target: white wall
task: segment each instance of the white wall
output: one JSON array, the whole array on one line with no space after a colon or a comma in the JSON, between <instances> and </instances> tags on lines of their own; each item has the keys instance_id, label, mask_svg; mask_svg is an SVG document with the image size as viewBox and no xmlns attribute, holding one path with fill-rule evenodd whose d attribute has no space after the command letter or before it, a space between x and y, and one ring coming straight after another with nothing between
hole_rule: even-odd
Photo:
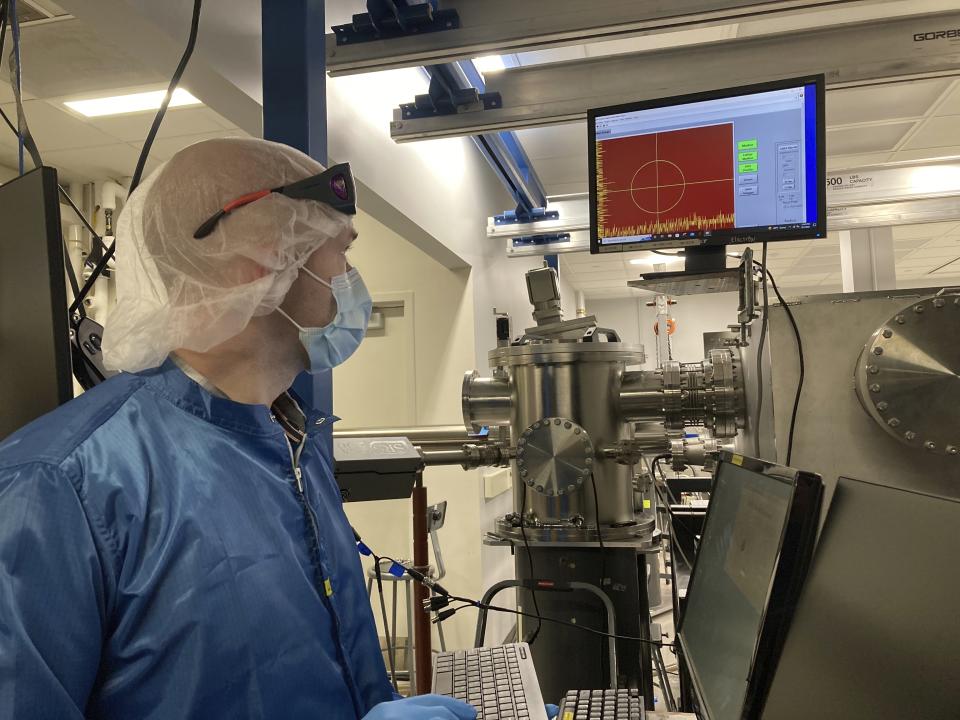
<instances>
[{"instance_id":1,"label":"white wall","mask_svg":"<svg viewBox=\"0 0 960 720\"><path fill-rule=\"evenodd\" d=\"M727 325L736 322L738 299L737 293L718 293L714 294L681 296L674 297L678 304L671 306L671 314L677 322L677 329L672 338L672 354L674 359L686 362L694 362L704 358L703 333L727 330ZM616 299L587 299L587 314L595 314L602 326L611 327L619 332L624 342L644 344L647 355L646 367L653 368L656 363L656 337L653 328L656 318L656 307L646 307L646 302L653 299L653 295L647 297Z\"/></svg>"},{"instance_id":2,"label":"white wall","mask_svg":"<svg viewBox=\"0 0 960 720\"><path fill-rule=\"evenodd\" d=\"M425 255L401 237L362 212L354 223L360 234L348 258L359 268L373 296L408 296L410 307L404 309L413 316L413 366L404 386L385 387L375 381L381 376L406 378L405 359L384 354L384 347L398 348L395 339L374 332L342 370L334 371L335 411L342 419L337 428L371 427L403 423L428 425L461 423L459 387L464 373L474 362L473 307L468 271L450 271ZM448 569L448 586L463 595L478 596L482 591L480 580L479 472L445 467L427 469L425 474L429 503L448 500L448 525L439 533ZM347 504L347 515L369 545L380 555L412 557L412 519L409 500ZM474 620L465 612L444 625L450 646L470 646ZM388 319L387 333L403 332L400 319ZM404 614L401 610L400 635L405 634ZM409 384L413 385L413 403L408 403Z\"/></svg>"}]
</instances>

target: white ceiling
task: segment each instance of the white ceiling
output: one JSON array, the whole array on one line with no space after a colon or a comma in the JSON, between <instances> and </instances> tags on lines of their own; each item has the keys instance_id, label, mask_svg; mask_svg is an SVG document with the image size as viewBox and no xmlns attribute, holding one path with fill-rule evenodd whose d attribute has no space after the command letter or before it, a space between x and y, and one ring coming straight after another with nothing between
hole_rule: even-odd
<instances>
[{"instance_id":1,"label":"white ceiling","mask_svg":"<svg viewBox=\"0 0 960 720\"><path fill-rule=\"evenodd\" d=\"M960 79L940 78L833 91L827 93L827 167L833 170L899 161L960 155ZM896 16L957 9L957 0L868 0L849 7L800 13L786 17L516 54L512 64L530 65L704 43ZM585 122L517 131L522 144L550 196L586 193L588 188L587 133ZM926 275L937 266L960 255L960 223L894 228L898 278L903 287L960 281L960 263L933 275ZM768 263L780 286L795 292L841 292L839 237L832 233L825 240L771 244ZM587 297L627 297L647 294L627 287L626 282L654 269L650 262L631 266L630 260L670 261L646 252L621 255L562 254L561 270L576 289L584 291ZM680 270L682 265L676 264L663 269Z\"/></svg>"},{"instance_id":2,"label":"white ceiling","mask_svg":"<svg viewBox=\"0 0 960 720\"><path fill-rule=\"evenodd\" d=\"M143 141L154 118L154 111L111 117L87 118L65 107L62 101L111 93L166 88L164 76L101 38L81 21L67 15L58 18L24 25L22 32L24 111L44 162L57 167L64 181L125 177L132 174ZM233 123L205 106L169 108L154 144L147 167L148 171L186 145L207 138L242 134ZM18 161L17 138L0 123L0 165L16 168ZM0 79L0 108L16 123L16 107L10 84ZM57 53L46 52L51 47L56 47ZM56 7L46 2L44 8ZM32 167L28 157L25 165Z\"/></svg>"},{"instance_id":3,"label":"white ceiling","mask_svg":"<svg viewBox=\"0 0 960 720\"><path fill-rule=\"evenodd\" d=\"M164 88L166 75L119 48L95 29L70 16L49 0L30 0L50 17L23 27L24 80L27 118L47 163L58 166L65 181L130 175L153 113L98 119L84 118L63 107L62 100L99 94L108 91ZM832 169L893 161L960 154L960 79L947 78L829 92L828 97L828 166ZM787 18L764 20L548 50L515 56L522 65L717 41L766 33L898 15L956 9L956 0L867 0L849 8L795 14ZM550 195L586 192L586 125L580 123L519 131L522 142ZM952 272L960 277L960 267L953 266L930 277L924 273L960 254L960 223L894 229L899 275L903 283L918 285L945 282ZM834 235L823 241L772 244L769 265L784 288L830 292L840 290L839 242ZM628 261L647 254L619 256L562 255L561 268L577 289L599 298L635 293L624 284L652 266L631 266ZM243 134L234 124L207 107L170 108L154 147L148 170L186 145L206 138ZM0 126L0 165L16 166L16 139ZM363 9L360 0L328 0L328 20ZM9 84L0 79L0 106L12 119L16 115Z\"/></svg>"}]
</instances>

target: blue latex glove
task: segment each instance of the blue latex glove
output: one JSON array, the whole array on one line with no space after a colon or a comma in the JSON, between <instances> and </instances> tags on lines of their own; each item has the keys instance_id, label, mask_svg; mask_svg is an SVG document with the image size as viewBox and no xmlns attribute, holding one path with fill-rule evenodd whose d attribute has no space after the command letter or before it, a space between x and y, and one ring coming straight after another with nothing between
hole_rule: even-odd
<instances>
[{"instance_id":1,"label":"blue latex glove","mask_svg":"<svg viewBox=\"0 0 960 720\"><path fill-rule=\"evenodd\" d=\"M381 703L364 716L364 720L475 720L477 714L473 706L450 697L430 694Z\"/></svg>"},{"instance_id":2,"label":"blue latex glove","mask_svg":"<svg viewBox=\"0 0 960 720\"><path fill-rule=\"evenodd\" d=\"M555 719L559 714L559 706L551 704L546 704L545 707L547 717L551 720Z\"/></svg>"}]
</instances>

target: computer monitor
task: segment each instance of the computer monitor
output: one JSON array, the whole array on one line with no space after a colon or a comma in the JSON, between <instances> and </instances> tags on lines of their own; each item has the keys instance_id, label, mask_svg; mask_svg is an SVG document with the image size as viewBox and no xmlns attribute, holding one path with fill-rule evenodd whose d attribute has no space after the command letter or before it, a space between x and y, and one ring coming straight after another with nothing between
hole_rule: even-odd
<instances>
[{"instance_id":1,"label":"computer monitor","mask_svg":"<svg viewBox=\"0 0 960 720\"><path fill-rule=\"evenodd\" d=\"M591 254L694 246L721 247L728 244L826 237L824 76L819 75L755 85L632 103L589 111ZM722 261L724 253L713 252Z\"/></svg>"},{"instance_id":2,"label":"computer monitor","mask_svg":"<svg viewBox=\"0 0 960 720\"><path fill-rule=\"evenodd\" d=\"M72 395L71 362L67 310L65 268L60 223L57 176L53 168L44 167L0 185L0 216L4 224L4 232L0 241L0 399L0 440L27 423L70 399Z\"/></svg>"},{"instance_id":3,"label":"computer monitor","mask_svg":"<svg viewBox=\"0 0 960 720\"><path fill-rule=\"evenodd\" d=\"M677 635L693 687L697 714L703 720L740 720L747 717L756 717L767 691L788 624L813 552L822 496L822 483L819 476L737 455L725 454L719 463L704 526Z\"/></svg>"},{"instance_id":4,"label":"computer monitor","mask_svg":"<svg viewBox=\"0 0 960 720\"><path fill-rule=\"evenodd\" d=\"M960 500L840 477L831 502L810 570L784 645L763 716L764 720L805 720L811 717L838 718L880 718L896 716L934 720L956 720L960 715L960 624L957 617L960 594Z\"/></svg>"}]
</instances>

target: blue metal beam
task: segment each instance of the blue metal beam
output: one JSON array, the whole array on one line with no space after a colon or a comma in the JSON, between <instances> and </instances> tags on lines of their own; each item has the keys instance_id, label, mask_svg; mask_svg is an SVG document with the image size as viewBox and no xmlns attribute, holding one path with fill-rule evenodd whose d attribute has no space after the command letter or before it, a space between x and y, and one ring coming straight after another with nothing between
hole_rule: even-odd
<instances>
[{"instance_id":1,"label":"blue metal beam","mask_svg":"<svg viewBox=\"0 0 960 720\"><path fill-rule=\"evenodd\" d=\"M324 46L326 29L324 0L262 0L262 46L263 124L265 139L285 143L306 153L322 164L327 165L327 132L325 54L321 50ZM303 373L294 382L294 391L314 409L330 412L333 404L331 372L315 377ZM326 435L327 447L332 450L332 435Z\"/></svg>"},{"instance_id":2,"label":"blue metal beam","mask_svg":"<svg viewBox=\"0 0 960 720\"><path fill-rule=\"evenodd\" d=\"M516 214L523 218L529 218L534 210L544 208L547 203L546 192L530 160L514 132L508 131L474 136L473 140L516 202ZM482 97L485 89L483 77L470 60L445 65L429 66L424 69L432 84L439 81L446 85L456 84L456 90L472 89Z\"/></svg>"}]
</instances>

